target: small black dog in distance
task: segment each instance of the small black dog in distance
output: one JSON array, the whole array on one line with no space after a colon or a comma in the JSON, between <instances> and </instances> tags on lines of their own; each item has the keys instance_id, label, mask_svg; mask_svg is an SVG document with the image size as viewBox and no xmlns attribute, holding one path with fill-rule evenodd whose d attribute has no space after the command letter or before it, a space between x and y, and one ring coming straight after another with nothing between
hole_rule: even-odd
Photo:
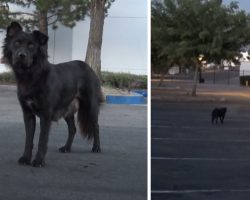
<instances>
[{"instance_id":1,"label":"small black dog in distance","mask_svg":"<svg viewBox=\"0 0 250 200\"><path fill-rule=\"evenodd\" d=\"M81 61L72 61L55 65L48 62L46 54L43 47L47 44L48 37L39 31L28 32L24 32L21 26L17 22L13 22L8 26L3 49L3 54L5 62L11 66L15 76L17 84L17 94L23 113L26 134L25 147L24 152L19 161L20 164L31 164L35 167L39 167L44 166L49 137L49 133L52 121L56 121L63 117L68 126L68 137L65 145L58 150L63 153L71 151L71 147L76 131L74 116L75 113L78 112L77 118L81 134L88 139L93 139L93 143L92 152L101 152L100 146L98 116L99 114L99 106L103 98L99 80L94 71L85 63ZM40 134L37 154L31 163L32 155L33 141L36 124L36 116L40 118Z\"/></svg>"},{"instance_id":2,"label":"small black dog in distance","mask_svg":"<svg viewBox=\"0 0 250 200\"><path fill-rule=\"evenodd\" d=\"M212 122L213 124L215 120L216 125L218 122L218 118L223 125L224 120L227 110L227 108L225 107L221 107L223 108L215 108L212 112Z\"/></svg>"}]
</instances>

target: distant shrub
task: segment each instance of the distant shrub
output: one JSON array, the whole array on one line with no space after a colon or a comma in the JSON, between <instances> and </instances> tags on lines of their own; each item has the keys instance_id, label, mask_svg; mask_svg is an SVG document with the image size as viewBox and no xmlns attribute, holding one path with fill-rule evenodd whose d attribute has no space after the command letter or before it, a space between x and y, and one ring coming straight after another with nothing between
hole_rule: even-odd
<instances>
[{"instance_id":1,"label":"distant shrub","mask_svg":"<svg viewBox=\"0 0 250 200\"><path fill-rule=\"evenodd\" d=\"M102 83L103 85L115 88L126 89L147 89L147 76L145 75L137 75L126 73L120 73L106 72L102 72ZM5 73L0 73L0 83L15 83L15 78L12 72L3 72Z\"/></svg>"},{"instance_id":2,"label":"distant shrub","mask_svg":"<svg viewBox=\"0 0 250 200\"><path fill-rule=\"evenodd\" d=\"M115 88L126 89L147 89L147 76L145 75L137 75L126 73L120 73L106 72L102 72L102 81L103 85L104 85Z\"/></svg>"},{"instance_id":3,"label":"distant shrub","mask_svg":"<svg viewBox=\"0 0 250 200\"><path fill-rule=\"evenodd\" d=\"M2 72L4 73L0 73L0 83L15 83L15 78L13 73L11 72Z\"/></svg>"}]
</instances>

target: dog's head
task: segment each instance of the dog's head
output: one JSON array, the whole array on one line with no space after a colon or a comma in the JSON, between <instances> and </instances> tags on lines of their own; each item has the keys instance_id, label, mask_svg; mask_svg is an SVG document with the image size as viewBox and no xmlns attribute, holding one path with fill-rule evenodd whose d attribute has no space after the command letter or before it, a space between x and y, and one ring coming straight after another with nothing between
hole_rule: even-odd
<instances>
[{"instance_id":1,"label":"dog's head","mask_svg":"<svg viewBox=\"0 0 250 200\"><path fill-rule=\"evenodd\" d=\"M227 111L227 107L223 107L222 110L225 114Z\"/></svg>"},{"instance_id":2,"label":"dog's head","mask_svg":"<svg viewBox=\"0 0 250 200\"><path fill-rule=\"evenodd\" d=\"M12 22L7 28L6 36L5 41L3 52L4 56L4 60L6 60L8 64L10 64L14 69L19 70L26 70L31 69L34 64L34 60L35 62L37 56L41 55L42 47L46 45L49 37L39 31L34 31L30 33L24 32L20 24L16 22ZM20 68L22 69L17 69Z\"/></svg>"}]
</instances>

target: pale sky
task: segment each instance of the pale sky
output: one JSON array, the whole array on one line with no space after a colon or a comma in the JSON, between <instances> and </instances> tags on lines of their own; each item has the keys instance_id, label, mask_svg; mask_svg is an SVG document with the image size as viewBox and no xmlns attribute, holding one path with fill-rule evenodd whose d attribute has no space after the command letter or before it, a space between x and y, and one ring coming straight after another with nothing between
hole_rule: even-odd
<instances>
[{"instance_id":1,"label":"pale sky","mask_svg":"<svg viewBox=\"0 0 250 200\"><path fill-rule=\"evenodd\" d=\"M248 13L250 13L250 1L248 0L236 0L235 1L240 3L238 4L240 8L240 9L244 10ZM223 0L224 5L225 4L228 4L233 1L231 0Z\"/></svg>"}]
</instances>

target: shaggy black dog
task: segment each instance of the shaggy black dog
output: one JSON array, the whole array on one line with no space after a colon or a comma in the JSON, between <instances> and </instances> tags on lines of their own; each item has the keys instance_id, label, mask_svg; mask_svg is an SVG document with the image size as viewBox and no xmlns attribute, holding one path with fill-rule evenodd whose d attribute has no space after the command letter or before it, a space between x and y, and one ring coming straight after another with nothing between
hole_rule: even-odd
<instances>
[{"instance_id":1,"label":"shaggy black dog","mask_svg":"<svg viewBox=\"0 0 250 200\"><path fill-rule=\"evenodd\" d=\"M19 160L19 164L31 164L32 152L36 121L36 116L40 117L40 134L37 154L32 163L34 167L44 166L45 162L45 155L46 155L50 129L52 121L56 121L61 118L64 118L68 126L68 137L65 145L58 150L61 152L70 152L72 143L76 132L74 117L74 113L78 112L77 118L82 135L90 139L94 138L92 152L100 152L99 127L98 120L99 108L100 102L103 100L99 79L91 68L85 63L81 61L73 61L54 65L48 62L44 47L47 43L49 37L38 31L34 31L30 33L22 31L22 27L16 22L12 22L8 27L3 48L4 61L9 64L13 70L17 83L17 94L23 113L25 128L26 132L25 149L23 154Z\"/></svg>"},{"instance_id":2,"label":"shaggy black dog","mask_svg":"<svg viewBox=\"0 0 250 200\"><path fill-rule=\"evenodd\" d=\"M218 120L218 118L223 125L223 123L227 110L227 108L225 107L221 107L223 108L215 108L212 112L212 123L214 123L214 119L217 125Z\"/></svg>"}]
</instances>

